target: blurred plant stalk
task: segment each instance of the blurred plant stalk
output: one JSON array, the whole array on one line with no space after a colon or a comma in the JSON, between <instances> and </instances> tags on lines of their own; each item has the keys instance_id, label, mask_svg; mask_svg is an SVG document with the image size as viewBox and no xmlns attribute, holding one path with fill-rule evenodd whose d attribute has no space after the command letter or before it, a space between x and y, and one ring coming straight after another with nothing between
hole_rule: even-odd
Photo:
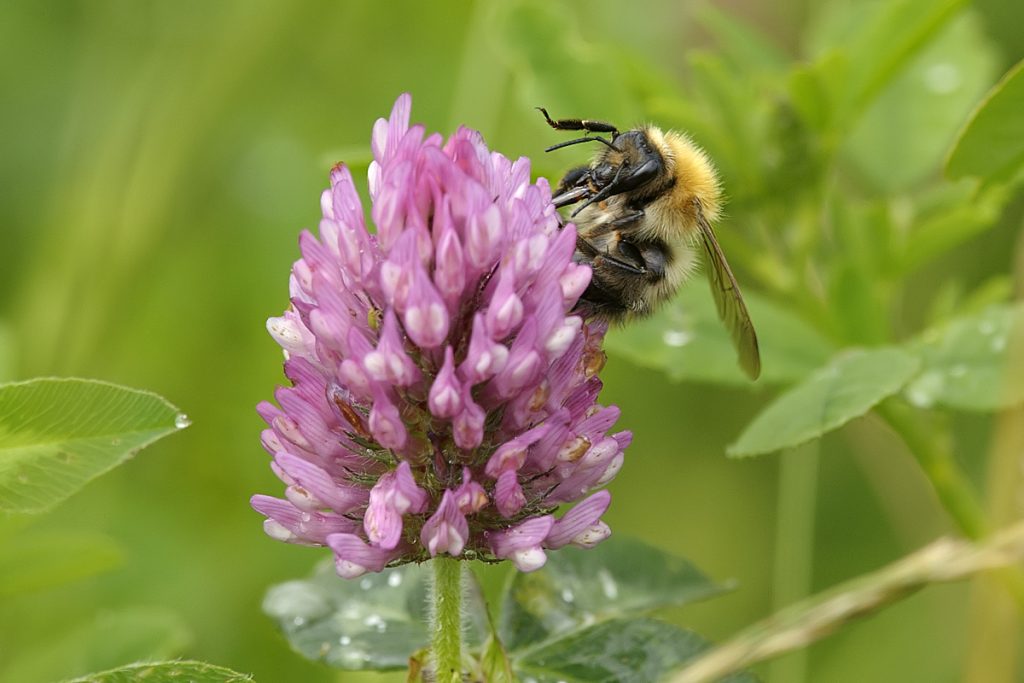
<instances>
[{"instance_id":1,"label":"blurred plant stalk","mask_svg":"<svg viewBox=\"0 0 1024 683\"><path fill-rule=\"evenodd\" d=\"M184 51L170 39L154 45L126 77L119 100L97 102L96 94L110 77L111 65L120 59L105 31L117 33L117 25L98 15L94 40L84 45L73 100L69 106L66 144L75 151L67 155L73 162L55 174L53 209L22 296L17 318L21 338L34 340L23 347L20 371L25 374L77 372L95 358L118 319L121 293L133 287L173 227L169 222L175 203L190 178L190 166L206 132L213 126L242 76L273 46L276 33L292 12L285 4L272 11L253 12L245 1L221 7L222 30L210 31L202 48Z\"/></svg>"},{"instance_id":2,"label":"blurred plant stalk","mask_svg":"<svg viewBox=\"0 0 1024 683\"><path fill-rule=\"evenodd\" d=\"M777 611L809 595L812 587L813 573L814 541L820 448L820 439L780 454L775 553L773 573L772 608ZM806 679L807 667L807 652L799 651L772 663L770 679L779 683L800 683Z\"/></svg>"},{"instance_id":3,"label":"blurred plant stalk","mask_svg":"<svg viewBox=\"0 0 1024 683\"><path fill-rule=\"evenodd\" d=\"M1018 641L1021 622L1020 613L1008 599L1006 586L995 577L980 576L973 582L968 617L968 646L963 680L969 683L1008 683L1017 680ZM1024 517L1024 406L1018 406L1001 412L996 422L987 480L988 515L995 525L1009 524ZM1009 377L1024 377L1024 329L1018 329L1010 341ZM1016 253L1016 298L1024 297L1024 228L1018 238Z\"/></svg>"}]
</instances>

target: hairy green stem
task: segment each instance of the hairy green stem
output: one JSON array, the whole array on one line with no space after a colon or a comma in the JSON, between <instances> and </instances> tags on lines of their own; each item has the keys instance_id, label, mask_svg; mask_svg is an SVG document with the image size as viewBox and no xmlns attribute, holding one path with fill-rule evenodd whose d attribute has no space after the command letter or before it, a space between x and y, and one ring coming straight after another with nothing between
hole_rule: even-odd
<instances>
[{"instance_id":1,"label":"hairy green stem","mask_svg":"<svg viewBox=\"0 0 1024 683\"><path fill-rule=\"evenodd\" d=\"M433 612L431 649L436 681L440 683L458 683L462 677L461 646L462 562L442 554L430 561L434 568L434 581L432 594Z\"/></svg>"}]
</instances>

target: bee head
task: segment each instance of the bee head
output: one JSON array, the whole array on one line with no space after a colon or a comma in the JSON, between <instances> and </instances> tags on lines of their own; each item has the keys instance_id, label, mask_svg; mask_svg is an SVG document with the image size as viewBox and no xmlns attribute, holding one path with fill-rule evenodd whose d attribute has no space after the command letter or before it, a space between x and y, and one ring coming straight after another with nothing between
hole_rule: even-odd
<instances>
[{"instance_id":1,"label":"bee head","mask_svg":"<svg viewBox=\"0 0 1024 683\"><path fill-rule=\"evenodd\" d=\"M612 139L613 148L607 149L602 161L615 168L623 165L626 169L638 168L655 159L659 164L663 164L664 160L658 146L650 137L647 130L641 129L634 129L619 134Z\"/></svg>"}]
</instances>

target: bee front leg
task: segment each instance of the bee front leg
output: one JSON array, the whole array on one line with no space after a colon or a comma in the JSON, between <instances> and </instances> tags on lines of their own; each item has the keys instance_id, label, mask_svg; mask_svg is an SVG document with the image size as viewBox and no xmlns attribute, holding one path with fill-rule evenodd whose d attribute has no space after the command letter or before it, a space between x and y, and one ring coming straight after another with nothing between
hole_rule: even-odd
<instances>
[{"instance_id":1,"label":"bee front leg","mask_svg":"<svg viewBox=\"0 0 1024 683\"><path fill-rule=\"evenodd\" d=\"M572 189L580 187L588 187L590 180L590 170L588 166L579 166L568 171L561 179L555 191L555 196L560 195Z\"/></svg>"},{"instance_id":2,"label":"bee front leg","mask_svg":"<svg viewBox=\"0 0 1024 683\"><path fill-rule=\"evenodd\" d=\"M637 210L625 214L611 221L607 225L608 227L618 229L635 224L643 218L645 214L643 210Z\"/></svg>"},{"instance_id":3,"label":"bee front leg","mask_svg":"<svg viewBox=\"0 0 1024 683\"><path fill-rule=\"evenodd\" d=\"M584 119L561 119L553 120L544 107L536 107L544 116L547 123L553 128L557 130L583 130L589 132L603 132L612 133L613 138L618 135L618 128L612 124L600 121Z\"/></svg>"}]
</instances>

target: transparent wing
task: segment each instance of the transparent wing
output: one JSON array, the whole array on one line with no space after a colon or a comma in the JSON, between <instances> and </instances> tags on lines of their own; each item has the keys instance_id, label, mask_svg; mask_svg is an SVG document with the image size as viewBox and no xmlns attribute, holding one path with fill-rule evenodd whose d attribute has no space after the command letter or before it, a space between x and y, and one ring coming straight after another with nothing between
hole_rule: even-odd
<instances>
[{"instance_id":1,"label":"transparent wing","mask_svg":"<svg viewBox=\"0 0 1024 683\"><path fill-rule=\"evenodd\" d=\"M719 316L729 330L738 353L740 366L752 380L759 376L761 369L758 341L754 327L737 282L716 239L714 232L698 206L696 213L702 242L707 256L707 265L706 269Z\"/></svg>"}]
</instances>

